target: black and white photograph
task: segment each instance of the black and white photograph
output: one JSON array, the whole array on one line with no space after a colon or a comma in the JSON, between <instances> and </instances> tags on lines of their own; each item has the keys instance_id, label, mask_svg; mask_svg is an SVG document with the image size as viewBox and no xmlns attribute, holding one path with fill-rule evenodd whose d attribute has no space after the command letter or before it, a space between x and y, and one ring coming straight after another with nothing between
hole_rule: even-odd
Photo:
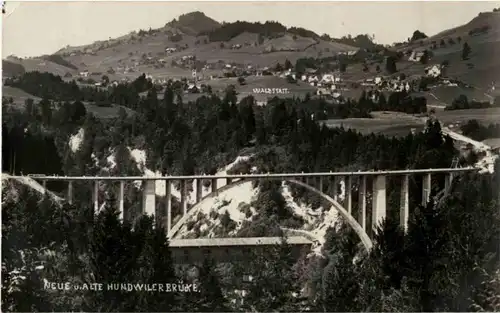
<instances>
[{"instance_id":1,"label":"black and white photograph","mask_svg":"<svg viewBox=\"0 0 500 313\"><path fill-rule=\"evenodd\" d=\"M462 1L95 1L2 1L2 75L1 312L500 312L500 17L500 2Z\"/></svg>"}]
</instances>

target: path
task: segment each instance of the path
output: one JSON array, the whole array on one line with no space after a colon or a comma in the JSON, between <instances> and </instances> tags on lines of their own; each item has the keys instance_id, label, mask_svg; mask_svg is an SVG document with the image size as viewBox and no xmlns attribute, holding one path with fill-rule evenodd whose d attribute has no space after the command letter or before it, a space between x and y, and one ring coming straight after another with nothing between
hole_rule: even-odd
<instances>
[{"instance_id":1,"label":"path","mask_svg":"<svg viewBox=\"0 0 500 313\"><path fill-rule=\"evenodd\" d=\"M492 148L484 143L477 141L453 131L447 127L442 126L442 133L449 136L454 140L472 144L477 152L484 152L485 154L474 166L481 169L480 173L494 173L494 165L496 160L498 156L492 153ZM425 124L426 124L427 120L425 117L421 118L413 116L410 117Z\"/></svg>"}]
</instances>

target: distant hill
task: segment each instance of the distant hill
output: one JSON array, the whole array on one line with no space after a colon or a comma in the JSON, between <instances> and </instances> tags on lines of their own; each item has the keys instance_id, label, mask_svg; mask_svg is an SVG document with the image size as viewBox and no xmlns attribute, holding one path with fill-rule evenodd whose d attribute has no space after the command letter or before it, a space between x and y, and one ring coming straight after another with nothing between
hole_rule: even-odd
<instances>
[{"instance_id":1,"label":"distant hill","mask_svg":"<svg viewBox=\"0 0 500 313\"><path fill-rule=\"evenodd\" d=\"M373 77L377 61L384 72L384 57L391 54L404 55L397 63L398 73L409 75L423 75L425 67L433 64L450 63L446 74L451 78L458 79L480 89L478 94L489 91L485 89L494 82L500 81L499 72L500 65L497 56L500 51L500 12L490 12L482 13L466 24L439 33L430 37L399 44L390 49L376 43L372 36L364 34L354 36L348 35L341 38L332 38L326 34L320 35L307 29L296 27L287 27L276 21L258 22L237 21L230 23L221 23L198 11L182 15L157 29L143 29L115 38L77 47L65 47L52 55L29 59L9 61L21 65L25 71L39 70L70 77L81 71L88 70L93 79L100 79L105 73L111 80L134 79L141 73L147 73L159 78L179 78L191 75L191 70L195 67L206 76L221 75L223 68L229 64L244 68L250 66L254 68L273 67L278 63L282 64L288 59L293 65L299 59L307 58L318 59L333 57L340 52L363 50L348 68L344 75L346 79L357 80ZM432 50L433 56L427 64L408 61L408 51L424 49ZM472 51L469 61L461 60L461 47L465 40L470 44ZM364 57L368 61L369 69L365 72L361 63ZM184 57L194 57L194 62L183 62ZM21 72L21 67L10 64L11 68ZM443 102L448 101L448 93L446 99L438 100L433 98L428 100ZM16 71L7 69L6 73Z\"/></svg>"},{"instance_id":2,"label":"distant hill","mask_svg":"<svg viewBox=\"0 0 500 313\"><path fill-rule=\"evenodd\" d=\"M413 41L409 44L403 45L399 48L416 48L434 43L439 45L441 40L443 40L447 43L451 40L456 42L465 40L469 37L473 37L483 35L488 35L493 37L494 41L500 41L500 11L495 11L493 12L481 12L477 16L467 23L463 25L439 32L439 33L423 39Z\"/></svg>"},{"instance_id":3,"label":"distant hill","mask_svg":"<svg viewBox=\"0 0 500 313\"><path fill-rule=\"evenodd\" d=\"M113 80L136 77L138 73L148 73L156 77L172 78L190 76L193 66L201 70L206 63L212 64L205 72L206 75L219 74L225 63L258 68L275 66L279 62L284 63L287 58L292 63L301 58L315 58L335 55L340 52L354 51L360 48L324 36L320 36L314 32L300 27L286 27L278 22L252 23L243 21L231 23L220 23L200 12L192 12L180 16L157 29L141 29L120 37L97 41L91 44L80 46L68 46L51 55L20 61L27 71L37 70L50 72L62 76L69 72L72 76L81 71L87 70L98 79L105 73ZM192 64L184 64L181 59L186 56L195 56L196 62Z\"/></svg>"},{"instance_id":4,"label":"distant hill","mask_svg":"<svg viewBox=\"0 0 500 313\"><path fill-rule=\"evenodd\" d=\"M314 39L319 39L320 36L312 31L302 28L292 27L288 28L280 23L272 21L268 21L264 23L256 22L253 23L244 21L238 21L231 23L225 23L220 27L210 31L205 32L204 35L207 35L210 41L214 42L219 41L229 41L233 38L243 33L251 33L258 34L262 39L267 38L274 38L283 36L287 33L292 35L311 38Z\"/></svg>"},{"instance_id":5,"label":"distant hill","mask_svg":"<svg viewBox=\"0 0 500 313\"><path fill-rule=\"evenodd\" d=\"M12 76L21 75L25 73L25 69L21 64L6 60L2 60L2 66L3 76L6 77Z\"/></svg>"},{"instance_id":6,"label":"distant hill","mask_svg":"<svg viewBox=\"0 0 500 313\"><path fill-rule=\"evenodd\" d=\"M180 30L184 33L193 36L195 36L205 32L209 32L219 28L221 25L220 23L207 16L201 12L197 11L193 12L179 16L177 20L175 19L166 25Z\"/></svg>"}]
</instances>

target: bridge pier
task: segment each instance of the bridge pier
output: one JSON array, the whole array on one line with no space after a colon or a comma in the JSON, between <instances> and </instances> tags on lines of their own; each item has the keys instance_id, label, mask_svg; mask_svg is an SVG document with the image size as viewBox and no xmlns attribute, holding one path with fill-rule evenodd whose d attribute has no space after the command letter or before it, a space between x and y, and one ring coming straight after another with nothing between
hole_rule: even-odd
<instances>
[{"instance_id":1,"label":"bridge pier","mask_svg":"<svg viewBox=\"0 0 500 313\"><path fill-rule=\"evenodd\" d=\"M322 193L324 189L323 186L323 177L319 177L318 182L319 188L318 188Z\"/></svg>"},{"instance_id":2,"label":"bridge pier","mask_svg":"<svg viewBox=\"0 0 500 313\"><path fill-rule=\"evenodd\" d=\"M217 194L217 179L212 179L211 182L211 192L215 194L216 196Z\"/></svg>"},{"instance_id":3,"label":"bridge pier","mask_svg":"<svg viewBox=\"0 0 500 313\"><path fill-rule=\"evenodd\" d=\"M363 176L359 177L359 199L358 203L359 209L358 215L359 213L359 223L362 228L362 229L366 231L366 176Z\"/></svg>"},{"instance_id":4,"label":"bridge pier","mask_svg":"<svg viewBox=\"0 0 500 313\"><path fill-rule=\"evenodd\" d=\"M345 190L346 204L346 208L349 214L353 213L352 212L352 176L348 176L346 180L345 181Z\"/></svg>"},{"instance_id":5,"label":"bridge pier","mask_svg":"<svg viewBox=\"0 0 500 313\"><path fill-rule=\"evenodd\" d=\"M333 179L332 197L336 202L337 200L338 192L338 188L339 180L338 176L334 176Z\"/></svg>"},{"instance_id":6,"label":"bridge pier","mask_svg":"<svg viewBox=\"0 0 500 313\"><path fill-rule=\"evenodd\" d=\"M453 179L453 174L451 173L447 174L444 175L446 175L445 178L445 190L448 191L451 187L451 186Z\"/></svg>"},{"instance_id":7,"label":"bridge pier","mask_svg":"<svg viewBox=\"0 0 500 313\"><path fill-rule=\"evenodd\" d=\"M430 199L431 185L431 175L430 173L426 173L423 178L422 195L422 205L425 206L426 206Z\"/></svg>"},{"instance_id":8,"label":"bridge pier","mask_svg":"<svg viewBox=\"0 0 500 313\"><path fill-rule=\"evenodd\" d=\"M44 180L42 181L42 185L45 191L46 191L46 186L47 182L48 181Z\"/></svg>"},{"instance_id":9,"label":"bridge pier","mask_svg":"<svg viewBox=\"0 0 500 313\"><path fill-rule=\"evenodd\" d=\"M119 219L123 221L124 221L126 217L125 218L124 201L124 181L120 181L119 190L119 197L118 202L119 206L118 211L119 209Z\"/></svg>"},{"instance_id":10,"label":"bridge pier","mask_svg":"<svg viewBox=\"0 0 500 313\"><path fill-rule=\"evenodd\" d=\"M187 214L187 210L186 191L186 180L180 180L180 201L182 212L183 212L183 216Z\"/></svg>"},{"instance_id":11,"label":"bridge pier","mask_svg":"<svg viewBox=\"0 0 500 313\"><path fill-rule=\"evenodd\" d=\"M200 202L202 198L203 185L202 184L202 179L198 178L197 180L196 178L196 202Z\"/></svg>"},{"instance_id":12,"label":"bridge pier","mask_svg":"<svg viewBox=\"0 0 500 313\"><path fill-rule=\"evenodd\" d=\"M372 228L375 234L377 228L380 224L386 217L386 176L382 175L377 175L373 180L372 186L373 186L372 214Z\"/></svg>"},{"instance_id":13,"label":"bridge pier","mask_svg":"<svg viewBox=\"0 0 500 313\"><path fill-rule=\"evenodd\" d=\"M155 217L156 205L156 181L154 180L144 180L143 183L144 183L143 196L143 207L142 212L147 215Z\"/></svg>"},{"instance_id":14,"label":"bridge pier","mask_svg":"<svg viewBox=\"0 0 500 313\"><path fill-rule=\"evenodd\" d=\"M166 180L165 183L165 209L167 217L167 223L166 227L167 233L169 233L172 225L171 226L172 221L171 202L171 184L170 180Z\"/></svg>"},{"instance_id":15,"label":"bridge pier","mask_svg":"<svg viewBox=\"0 0 500 313\"><path fill-rule=\"evenodd\" d=\"M401 189L400 210L400 225L402 229L406 232L407 231L407 227L409 215L409 175L404 175L402 179Z\"/></svg>"},{"instance_id":16,"label":"bridge pier","mask_svg":"<svg viewBox=\"0 0 500 313\"><path fill-rule=\"evenodd\" d=\"M67 200L70 205L73 204L73 183L72 181L68 181L67 199Z\"/></svg>"},{"instance_id":17,"label":"bridge pier","mask_svg":"<svg viewBox=\"0 0 500 313\"><path fill-rule=\"evenodd\" d=\"M97 180L95 181L94 182L93 195L94 213L94 214L98 214L99 212L99 181Z\"/></svg>"}]
</instances>

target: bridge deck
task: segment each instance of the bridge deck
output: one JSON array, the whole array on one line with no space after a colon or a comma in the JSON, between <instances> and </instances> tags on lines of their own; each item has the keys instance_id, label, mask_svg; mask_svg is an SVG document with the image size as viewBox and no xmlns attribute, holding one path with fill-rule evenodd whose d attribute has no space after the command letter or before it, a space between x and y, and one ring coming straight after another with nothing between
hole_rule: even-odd
<instances>
[{"instance_id":1,"label":"bridge deck","mask_svg":"<svg viewBox=\"0 0 500 313\"><path fill-rule=\"evenodd\" d=\"M274 245L277 245L281 243L281 237L249 237L247 238L208 238L186 239L171 239L169 246L174 248L189 247L219 247L242 246ZM310 240L300 236L291 236L286 239L287 243L291 245L305 245L312 244L314 243Z\"/></svg>"},{"instance_id":2,"label":"bridge deck","mask_svg":"<svg viewBox=\"0 0 500 313\"><path fill-rule=\"evenodd\" d=\"M386 171L369 171L347 172L328 172L306 173L274 173L223 175L203 175L181 176L72 176L47 176L39 174L29 174L27 176L33 179L67 181L83 181L87 180L92 181L135 181L158 180L180 180L203 179L209 180L212 179L261 179L270 178L280 179L303 177L322 177L345 176L372 176L383 175L387 176L392 175L420 174L439 173L455 173L473 171L477 171L480 169L470 167L464 168L449 168L427 169L413 169ZM11 176L14 178L18 177L20 178L25 176Z\"/></svg>"}]
</instances>

